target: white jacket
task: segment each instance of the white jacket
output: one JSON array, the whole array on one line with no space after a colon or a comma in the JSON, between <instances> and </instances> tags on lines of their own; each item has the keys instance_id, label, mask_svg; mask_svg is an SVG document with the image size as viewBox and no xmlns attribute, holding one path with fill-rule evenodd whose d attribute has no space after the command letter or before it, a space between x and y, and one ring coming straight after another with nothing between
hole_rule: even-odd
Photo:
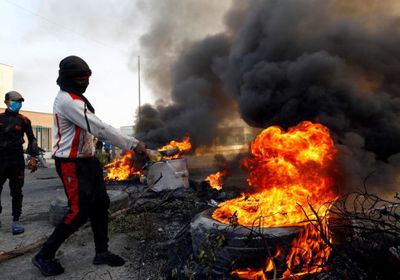
<instances>
[{"instance_id":1,"label":"white jacket","mask_svg":"<svg viewBox=\"0 0 400 280\"><path fill-rule=\"evenodd\" d=\"M61 158L81 158L94 156L95 146L94 137L96 137L101 141L107 142L122 149L133 149L139 142L139 140L122 134L119 130L103 122L93 113L86 109L86 105L82 98L78 95L70 93L60 90L54 102L53 109L53 116L54 124L53 128L54 150L53 156Z\"/></svg>"}]
</instances>

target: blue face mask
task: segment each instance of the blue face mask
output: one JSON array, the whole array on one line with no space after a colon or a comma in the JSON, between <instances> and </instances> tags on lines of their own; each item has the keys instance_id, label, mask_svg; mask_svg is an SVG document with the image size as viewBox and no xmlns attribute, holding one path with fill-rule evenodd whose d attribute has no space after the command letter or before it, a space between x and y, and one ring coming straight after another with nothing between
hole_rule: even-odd
<instances>
[{"instance_id":1,"label":"blue face mask","mask_svg":"<svg viewBox=\"0 0 400 280\"><path fill-rule=\"evenodd\" d=\"M22 105L22 102L14 101L10 101L8 108L12 111L17 112L21 109Z\"/></svg>"}]
</instances>

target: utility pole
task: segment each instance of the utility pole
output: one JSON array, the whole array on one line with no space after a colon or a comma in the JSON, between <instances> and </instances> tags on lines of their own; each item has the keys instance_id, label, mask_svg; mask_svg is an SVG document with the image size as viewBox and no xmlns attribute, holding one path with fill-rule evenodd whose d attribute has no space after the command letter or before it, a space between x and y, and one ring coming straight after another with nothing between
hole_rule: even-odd
<instances>
[{"instance_id":1,"label":"utility pole","mask_svg":"<svg viewBox=\"0 0 400 280\"><path fill-rule=\"evenodd\" d=\"M140 76L140 56L138 56L138 123L140 122L141 116L140 108L141 106L141 93Z\"/></svg>"}]
</instances>

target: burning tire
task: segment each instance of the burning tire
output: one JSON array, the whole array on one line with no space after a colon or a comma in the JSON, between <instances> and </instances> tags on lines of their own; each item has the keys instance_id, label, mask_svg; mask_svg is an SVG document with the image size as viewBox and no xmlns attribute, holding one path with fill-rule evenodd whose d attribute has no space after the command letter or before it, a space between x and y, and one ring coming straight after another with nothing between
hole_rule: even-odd
<instances>
[{"instance_id":1,"label":"burning tire","mask_svg":"<svg viewBox=\"0 0 400 280\"><path fill-rule=\"evenodd\" d=\"M282 249L283 256L286 255L285 247L290 247L291 241L299 234L299 227L283 227L267 228L236 226L227 225L213 219L212 214L215 209L209 209L195 216L191 223L191 230L192 244L194 255L198 257L205 255L215 255L215 260L212 267L212 273L215 277L219 276L222 277L230 274L232 268L232 264L239 267L262 267L268 254L267 247L273 254L278 246Z\"/></svg>"}]
</instances>

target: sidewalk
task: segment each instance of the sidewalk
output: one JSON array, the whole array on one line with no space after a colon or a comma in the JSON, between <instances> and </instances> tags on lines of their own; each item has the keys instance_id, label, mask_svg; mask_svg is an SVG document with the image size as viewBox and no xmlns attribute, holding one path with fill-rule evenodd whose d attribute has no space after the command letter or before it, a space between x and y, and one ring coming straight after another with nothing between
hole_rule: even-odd
<instances>
[{"instance_id":1,"label":"sidewalk","mask_svg":"<svg viewBox=\"0 0 400 280\"><path fill-rule=\"evenodd\" d=\"M63 189L62 184L53 168L47 169L39 169L36 173L32 174L26 169L25 184L23 189L24 199L21 220L26 229L26 233L18 236L12 236L10 232L10 226L12 221L11 210L11 199L8 185L8 181L4 184L1 198L3 211L0 217L2 224L0 228L0 252L4 251L8 251L25 246L42 238L51 230L52 226L47 221L48 213L50 202L63 193Z\"/></svg>"},{"instance_id":2,"label":"sidewalk","mask_svg":"<svg viewBox=\"0 0 400 280\"><path fill-rule=\"evenodd\" d=\"M64 190L61 182L54 168L49 168L45 169L40 169L35 173L32 174L26 169L25 185L23 191L24 195L23 212L21 217L21 221L25 228L25 233L15 236L10 233L10 226L12 221L11 212L11 198L9 194L8 182L3 186L2 199L3 212L0 216L1 221L0 234L0 279L42 279L41 275L37 269L33 267L30 261L34 254L52 232L55 227L50 224L48 213L51 201L58 199L66 201ZM87 273L94 273L89 279L112 279L107 277L109 267L96 267L91 264L94 252L94 246L92 240L91 227L85 226L77 232L61 249L57 257L64 259L64 252L66 252L65 263L67 272L62 277L56 279L86 279L81 277ZM129 198L127 193L116 190L108 190L111 201L111 211L117 211L129 205ZM110 247L123 248L126 243L123 236L111 239ZM117 273L113 279L133 279L122 277L125 268L119 268L112 271ZM7 256L16 252L24 252L28 249L28 253L22 256L10 259ZM113 251L120 253L117 249ZM80 265L81 262L86 264ZM101 278L97 277L102 274Z\"/></svg>"},{"instance_id":3,"label":"sidewalk","mask_svg":"<svg viewBox=\"0 0 400 280\"><path fill-rule=\"evenodd\" d=\"M92 264L94 253L94 247L90 228L84 228L72 236L62 245L56 256L60 261L65 269L65 273L55 277L43 277L37 268L32 265L31 260L37 251L32 252L5 262L0 263L0 280L24 280L28 279L35 280L39 279L76 280L81 279L86 280L103 279L101 280L124 279L141 279L137 277L133 267L129 263L125 266L112 268L108 266L96 266ZM129 242L127 235L119 234L110 237L110 250L120 255L126 259L129 259L129 251L125 248Z\"/></svg>"}]
</instances>

